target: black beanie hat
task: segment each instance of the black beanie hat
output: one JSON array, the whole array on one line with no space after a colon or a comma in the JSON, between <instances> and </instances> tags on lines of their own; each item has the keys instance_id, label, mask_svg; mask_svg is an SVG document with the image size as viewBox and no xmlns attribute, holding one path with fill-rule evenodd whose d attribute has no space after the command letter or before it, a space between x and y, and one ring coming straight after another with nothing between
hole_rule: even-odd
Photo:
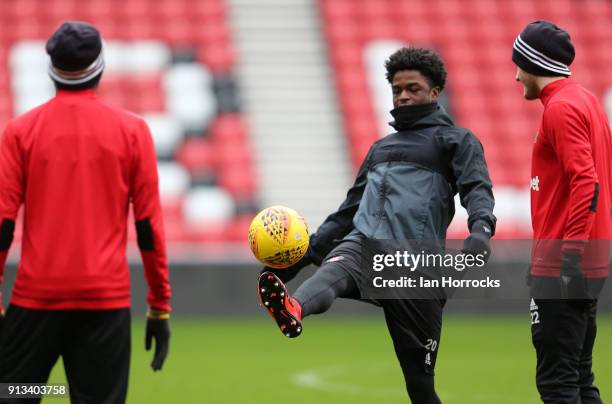
<instances>
[{"instance_id":1,"label":"black beanie hat","mask_svg":"<svg viewBox=\"0 0 612 404\"><path fill-rule=\"evenodd\" d=\"M66 85L80 85L98 76L104 70L104 61L102 51L102 42L101 37L97 29L88 23L76 21L70 21L62 24L58 29L48 40L46 44L46 52L50 55L51 61L49 68L49 74L53 80Z\"/></svg>"},{"instance_id":2,"label":"black beanie hat","mask_svg":"<svg viewBox=\"0 0 612 404\"><path fill-rule=\"evenodd\" d=\"M575 50L570 37L569 33L549 21L539 20L527 25L523 31L519 34L514 43L512 57L513 62L522 69L529 73L540 76L570 76L571 72L568 66L573 62L575 55Z\"/></svg>"}]
</instances>

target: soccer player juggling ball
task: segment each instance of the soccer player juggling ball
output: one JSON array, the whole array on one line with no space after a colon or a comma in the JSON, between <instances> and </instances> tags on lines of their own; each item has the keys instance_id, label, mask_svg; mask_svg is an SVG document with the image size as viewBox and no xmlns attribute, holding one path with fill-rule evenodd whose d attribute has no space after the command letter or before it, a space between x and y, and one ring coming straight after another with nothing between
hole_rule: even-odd
<instances>
[{"instance_id":1,"label":"soccer player juggling ball","mask_svg":"<svg viewBox=\"0 0 612 404\"><path fill-rule=\"evenodd\" d=\"M537 355L536 383L543 403L602 403L599 392L595 386L592 368L592 352L596 334L596 299L608 274L609 244L612 230L610 217L612 140L607 117L600 103L593 94L569 78L571 74L569 66L575 58L575 51L569 33L547 21L532 22L519 34L514 43L512 58L517 67L516 80L523 84L525 100L540 100L544 107L541 123L533 145L531 192L531 205L534 239L530 274L531 294L532 341Z\"/></svg>"},{"instance_id":2,"label":"soccer player juggling ball","mask_svg":"<svg viewBox=\"0 0 612 404\"><path fill-rule=\"evenodd\" d=\"M362 246L368 239L385 240L443 240L454 214L454 194L459 193L462 205L469 211L468 225L471 234L465 242L464 251L473 254L489 253L489 239L493 235L496 221L493 212L494 202L491 184L481 144L469 130L457 127L437 101L446 81L446 71L442 61L434 51L418 48L401 48L386 61L387 78L391 86L394 108L391 112L395 120L392 125L396 132L385 137L372 145L345 200L336 212L330 215L312 236L309 249L305 257L292 268L276 271L265 268L259 279L259 297L285 335L296 338L302 331L302 319L308 315L326 312L337 297L363 299L368 277L361 265ZM405 377L406 387L413 403L427 404L440 402L434 387L434 370L441 329L444 299L382 299L377 302L382 307L395 350ZM312 263L321 266L315 274L298 288L293 296L289 296L283 282L290 280L301 268Z\"/></svg>"},{"instance_id":3,"label":"soccer player juggling ball","mask_svg":"<svg viewBox=\"0 0 612 404\"><path fill-rule=\"evenodd\" d=\"M23 233L21 258L10 303L3 319L0 335L0 383L27 382L45 383L58 357L62 357L73 403L123 403L126 396L130 357L130 280L126 252L128 212L131 202L135 218L138 240L149 290L147 299L150 306L146 328L146 349L155 339L155 354L151 365L155 371L161 368L167 354L170 334L169 330L170 290L158 186L156 154L148 127L142 119L128 112L108 105L98 98L96 89L105 65L100 34L92 25L80 22L65 22L47 41L46 50L50 57L49 74L57 90L56 96L42 105L9 122L1 138L0 157L0 276L3 271L12 238L18 210L23 203Z\"/></svg>"}]
</instances>

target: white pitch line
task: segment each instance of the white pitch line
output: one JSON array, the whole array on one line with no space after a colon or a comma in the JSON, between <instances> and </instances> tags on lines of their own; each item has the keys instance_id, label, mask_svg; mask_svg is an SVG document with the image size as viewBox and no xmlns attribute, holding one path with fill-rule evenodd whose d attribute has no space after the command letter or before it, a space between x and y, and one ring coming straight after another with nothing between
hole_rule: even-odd
<instances>
[{"instance_id":1,"label":"white pitch line","mask_svg":"<svg viewBox=\"0 0 612 404\"><path fill-rule=\"evenodd\" d=\"M316 390L355 395L362 395L381 398L406 398L407 394L402 387L394 388L377 388L367 387L356 384L333 381L333 379L360 367L354 363L350 365L334 365L302 371L295 373L291 376L291 380L295 385ZM361 366L362 370L371 372L375 368L382 368L386 367L385 365L368 363Z\"/></svg>"},{"instance_id":2,"label":"white pitch line","mask_svg":"<svg viewBox=\"0 0 612 404\"><path fill-rule=\"evenodd\" d=\"M355 369L361 369L365 372L376 374L378 370L392 367L392 365L385 363L369 363L356 363L340 365L331 365L297 372L291 375L291 381L296 385L300 387L321 391L359 396L363 396L377 398L382 398L407 399L407 393L403 384L394 388L378 388L369 386L365 386L348 382L339 382L333 380L345 375L355 372ZM517 396L504 396L485 394L474 391L467 397L463 397L463 399L468 399L475 404L495 402L501 404L521 402L529 402L533 397L523 395ZM443 398L444 402L449 401L454 396L444 389L436 388L438 395ZM397 371L401 373L401 369L397 365Z\"/></svg>"}]
</instances>

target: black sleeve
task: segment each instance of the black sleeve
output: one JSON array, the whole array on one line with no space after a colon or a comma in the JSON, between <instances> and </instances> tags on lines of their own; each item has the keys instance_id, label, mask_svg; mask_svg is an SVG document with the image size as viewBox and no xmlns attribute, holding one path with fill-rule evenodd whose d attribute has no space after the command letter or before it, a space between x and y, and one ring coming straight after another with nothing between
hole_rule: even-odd
<instances>
[{"instance_id":1,"label":"black sleeve","mask_svg":"<svg viewBox=\"0 0 612 404\"><path fill-rule=\"evenodd\" d=\"M320 225L315 234L311 235L309 253L313 261L316 265L320 265L323 259L336 245L335 241L343 238L354 229L353 218L357 211L367 182L369 160L375 145L373 145L364 159L358 172L354 183L347 193L347 197L340 206L337 211L329 215L324 222Z\"/></svg>"},{"instance_id":2,"label":"black sleeve","mask_svg":"<svg viewBox=\"0 0 612 404\"><path fill-rule=\"evenodd\" d=\"M461 204L466 210L468 214L468 230L476 221L483 220L491 226L491 235L495 233L496 219L493 213L494 203L494 198L492 190L492 185L487 166L482 145L475 135L467 130L461 130L460 133L453 131L444 136L444 141L450 148L452 157L451 162L453 172L456 179L456 188L459 192Z\"/></svg>"}]
</instances>

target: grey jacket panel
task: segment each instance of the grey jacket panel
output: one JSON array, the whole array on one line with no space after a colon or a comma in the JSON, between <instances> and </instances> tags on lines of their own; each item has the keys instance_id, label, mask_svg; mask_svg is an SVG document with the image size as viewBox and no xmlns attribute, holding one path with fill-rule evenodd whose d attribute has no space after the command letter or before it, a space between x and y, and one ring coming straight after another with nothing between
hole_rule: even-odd
<instances>
[{"instance_id":1,"label":"grey jacket panel","mask_svg":"<svg viewBox=\"0 0 612 404\"><path fill-rule=\"evenodd\" d=\"M449 207L453 200L453 193L446 179L439 173L409 163L399 162L380 163L372 168L368 175L368 181L360 206L353 220L354 227L367 238L403 240L410 239L433 239L444 238L449 214Z\"/></svg>"}]
</instances>

